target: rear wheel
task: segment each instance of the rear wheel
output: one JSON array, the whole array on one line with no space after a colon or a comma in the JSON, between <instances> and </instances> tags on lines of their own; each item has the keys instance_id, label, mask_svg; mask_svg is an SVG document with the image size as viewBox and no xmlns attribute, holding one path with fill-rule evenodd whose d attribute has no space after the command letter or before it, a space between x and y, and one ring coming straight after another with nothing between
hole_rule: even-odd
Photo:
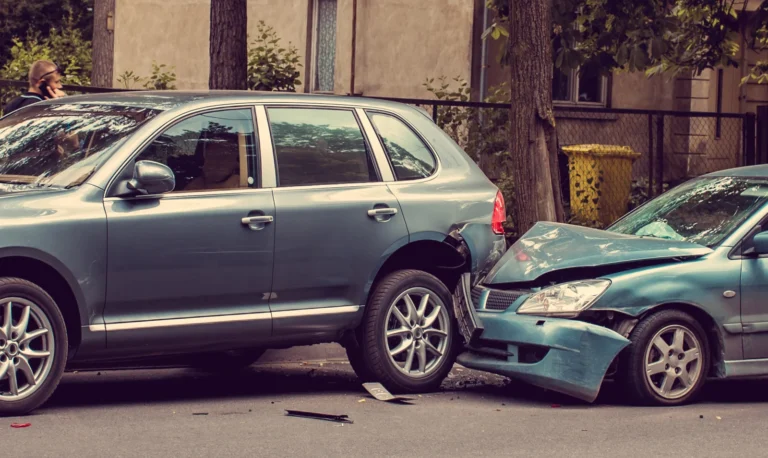
<instances>
[{"instance_id":1,"label":"rear wheel","mask_svg":"<svg viewBox=\"0 0 768 458\"><path fill-rule=\"evenodd\" d=\"M667 310L652 315L640 322L630 335L631 343L621 365L621 378L633 400L641 404L671 406L687 403L694 399L704 385L709 367L709 346L706 334L700 324L688 314L675 310Z\"/></svg>"},{"instance_id":2,"label":"rear wheel","mask_svg":"<svg viewBox=\"0 0 768 458\"><path fill-rule=\"evenodd\" d=\"M456 357L452 297L443 283L435 277L423 271L405 270L391 273L377 285L366 307L366 313L359 335L359 346L348 346L347 350L352 367L364 381L376 380L393 392L423 392L437 389L452 367Z\"/></svg>"},{"instance_id":3,"label":"rear wheel","mask_svg":"<svg viewBox=\"0 0 768 458\"><path fill-rule=\"evenodd\" d=\"M35 409L47 401L55 390L63 374L67 358L68 345L66 328L62 314L51 297L42 289L33 283L17 278L0 278L0 415L7 416L23 415Z\"/></svg>"}]
</instances>

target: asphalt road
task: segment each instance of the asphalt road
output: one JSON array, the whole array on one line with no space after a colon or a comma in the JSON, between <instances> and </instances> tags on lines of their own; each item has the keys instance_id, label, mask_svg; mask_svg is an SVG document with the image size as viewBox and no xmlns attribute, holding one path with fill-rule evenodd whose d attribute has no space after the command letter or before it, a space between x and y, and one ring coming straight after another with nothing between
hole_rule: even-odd
<instances>
[{"instance_id":1,"label":"asphalt road","mask_svg":"<svg viewBox=\"0 0 768 458\"><path fill-rule=\"evenodd\" d=\"M574 457L619 456L764 456L768 417L768 380L711 383L699 404L677 408L640 408L621 405L621 392L614 386L606 386L595 404L590 405L500 378L456 367L440 392L418 396L412 405L389 404L368 398L345 361L257 365L235 376L208 375L189 369L173 369L67 374L52 400L35 414L21 418L0 418L0 457L63 457L310 456L408 456L563 456ZM285 416L286 409L348 415L353 425ZM9 428L13 422L31 422L31 427L20 429Z\"/></svg>"}]
</instances>

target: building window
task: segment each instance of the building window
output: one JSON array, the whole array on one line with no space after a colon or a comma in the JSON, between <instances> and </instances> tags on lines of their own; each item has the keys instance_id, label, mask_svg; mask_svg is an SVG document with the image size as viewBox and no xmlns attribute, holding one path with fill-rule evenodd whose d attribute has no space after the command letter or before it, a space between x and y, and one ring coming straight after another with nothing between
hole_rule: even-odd
<instances>
[{"instance_id":1,"label":"building window","mask_svg":"<svg viewBox=\"0 0 768 458\"><path fill-rule=\"evenodd\" d=\"M558 69L554 69L553 88L553 101L557 104L581 104L602 105L606 105L606 78L593 69L586 67L579 70L562 71Z\"/></svg>"},{"instance_id":2,"label":"building window","mask_svg":"<svg viewBox=\"0 0 768 458\"><path fill-rule=\"evenodd\" d=\"M334 92L334 79L336 44L337 10L337 0L314 0L314 34L312 72L312 90L322 92Z\"/></svg>"}]
</instances>

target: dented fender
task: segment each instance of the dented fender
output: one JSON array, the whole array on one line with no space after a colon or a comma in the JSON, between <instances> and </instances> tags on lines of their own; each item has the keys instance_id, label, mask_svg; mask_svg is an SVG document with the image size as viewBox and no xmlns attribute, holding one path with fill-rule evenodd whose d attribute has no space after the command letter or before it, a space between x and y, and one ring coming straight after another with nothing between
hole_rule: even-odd
<instances>
[{"instance_id":1,"label":"dented fender","mask_svg":"<svg viewBox=\"0 0 768 458\"><path fill-rule=\"evenodd\" d=\"M452 225L448 234L443 241L456 250L469 265L468 271L472 274L472 282L488 273L493 266L499 261L506 251L507 245L504 236L494 234L487 223L464 222Z\"/></svg>"},{"instance_id":2,"label":"dented fender","mask_svg":"<svg viewBox=\"0 0 768 458\"><path fill-rule=\"evenodd\" d=\"M470 368L495 373L578 398L592 403L597 397L609 366L619 354L630 342L627 338L607 328L580 321L519 315L513 312L501 313L478 313L484 328L479 340L457 359L459 363ZM503 356L499 351L499 344L506 344L507 350Z\"/></svg>"}]
</instances>

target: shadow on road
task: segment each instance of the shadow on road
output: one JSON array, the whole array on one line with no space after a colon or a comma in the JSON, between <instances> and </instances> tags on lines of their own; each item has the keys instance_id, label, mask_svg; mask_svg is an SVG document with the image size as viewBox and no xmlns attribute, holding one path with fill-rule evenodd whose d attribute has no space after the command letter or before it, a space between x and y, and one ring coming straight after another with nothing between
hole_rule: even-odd
<instances>
[{"instance_id":1,"label":"shadow on road","mask_svg":"<svg viewBox=\"0 0 768 458\"><path fill-rule=\"evenodd\" d=\"M299 394L365 393L348 364L334 364L322 366L280 365L254 366L243 371L226 374L209 374L189 369L144 370L134 371L111 371L98 376L95 372L66 375L47 407L94 407L107 405L155 403L232 398L262 398L267 400ZM627 405L619 384L609 382L605 384L597 401L592 405L546 390L473 371L454 372L442 387L444 394L481 395L485 400L528 405L547 405L556 404L576 408L588 408L594 406ZM705 388L699 403L755 403L768 402L768 379L711 382Z\"/></svg>"}]
</instances>

